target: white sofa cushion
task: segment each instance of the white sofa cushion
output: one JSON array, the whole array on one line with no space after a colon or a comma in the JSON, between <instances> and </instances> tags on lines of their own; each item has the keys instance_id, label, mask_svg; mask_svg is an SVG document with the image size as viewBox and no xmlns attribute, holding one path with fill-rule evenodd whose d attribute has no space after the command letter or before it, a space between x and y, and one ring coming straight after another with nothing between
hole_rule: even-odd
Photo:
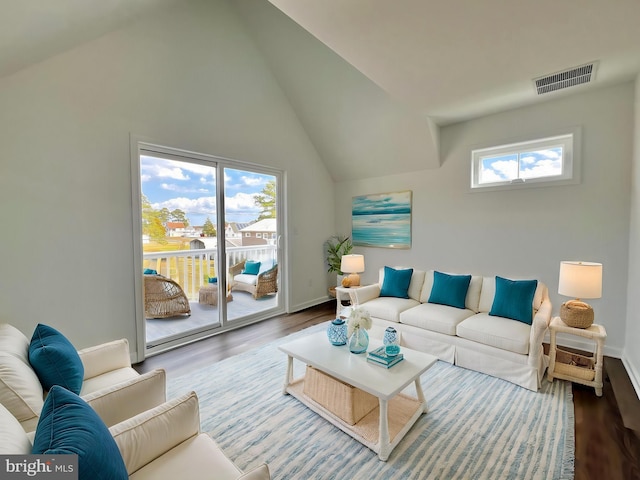
<instances>
[{"instance_id":1,"label":"white sofa cushion","mask_svg":"<svg viewBox=\"0 0 640 480\"><path fill-rule=\"evenodd\" d=\"M37 423L37 418L43 406L43 389L39 379L29 363L28 357L29 341L21 331L9 324L0 324L0 403L5 406L18 421L34 428Z\"/></svg>"},{"instance_id":2,"label":"white sofa cushion","mask_svg":"<svg viewBox=\"0 0 640 480\"><path fill-rule=\"evenodd\" d=\"M0 325L0 352L8 353L17 357L28 364L28 352L30 341L22 332L15 327L9 324L4 323Z\"/></svg>"},{"instance_id":3,"label":"white sofa cushion","mask_svg":"<svg viewBox=\"0 0 640 480\"><path fill-rule=\"evenodd\" d=\"M529 346L531 326L521 322L506 318L488 315L488 313L480 313L463 320L457 327L457 336L486 345L520 354L527 355L529 352Z\"/></svg>"},{"instance_id":4,"label":"white sofa cushion","mask_svg":"<svg viewBox=\"0 0 640 480\"><path fill-rule=\"evenodd\" d=\"M80 394L82 396L104 389L112 387L112 386L138 377L140 375L131 367L124 367L100 375L95 377L84 380Z\"/></svg>"},{"instance_id":5,"label":"white sofa cushion","mask_svg":"<svg viewBox=\"0 0 640 480\"><path fill-rule=\"evenodd\" d=\"M130 475L128 479L135 480L150 479L148 480L191 478L218 480L236 479L242 475L241 471L228 459L209 435L202 433L186 440Z\"/></svg>"},{"instance_id":6,"label":"white sofa cushion","mask_svg":"<svg viewBox=\"0 0 640 480\"><path fill-rule=\"evenodd\" d=\"M399 319L400 323L414 326L447 335L456 335L456 328L458 324L476 313L468 309L460 309L453 307L444 305L429 303L423 303L415 307L400 313Z\"/></svg>"},{"instance_id":7,"label":"white sofa cushion","mask_svg":"<svg viewBox=\"0 0 640 480\"><path fill-rule=\"evenodd\" d=\"M496 291L495 276L490 277L483 277L478 312L488 312L491 310ZM544 291L546 287L542 282L538 281L538 285L535 292L533 302L533 308L536 312L540 307L542 303ZM509 278L513 280L530 280L530 278L524 279Z\"/></svg>"},{"instance_id":8,"label":"white sofa cushion","mask_svg":"<svg viewBox=\"0 0 640 480\"><path fill-rule=\"evenodd\" d=\"M361 305L364 310L366 310L374 317L394 322L399 322L399 317L402 312L421 304L418 301L410 298L406 299L394 297L378 297Z\"/></svg>"},{"instance_id":9,"label":"white sofa cushion","mask_svg":"<svg viewBox=\"0 0 640 480\"><path fill-rule=\"evenodd\" d=\"M255 286L257 282L258 275L246 274L239 274L234 276L234 281L237 282Z\"/></svg>"},{"instance_id":10,"label":"white sofa cushion","mask_svg":"<svg viewBox=\"0 0 640 480\"><path fill-rule=\"evenodd\" d=\"M474 312L479 312L478 306L483 285L483 277L478 275L472 275L471 279L465 300L465 308L473 311ZM429 270L425 272L425 278L423 287L419 297L420 303L427 303L431 294L431 291L433 287L434 279L434 270ZM461 275L457 273L441 272L450 275Z\"/></svg>"},{"instance_id":11,"label":"white sofa cushion","mask_svg":"<svg viewBox=\"0 0 640 480\"><path fill-rule=\"evenodd\" d=\"M27 434L20 423L11 413L7 408L0 404L0 454L5 455L22 455L31 453L32 445Z\"/></svg>"}]
</instances>

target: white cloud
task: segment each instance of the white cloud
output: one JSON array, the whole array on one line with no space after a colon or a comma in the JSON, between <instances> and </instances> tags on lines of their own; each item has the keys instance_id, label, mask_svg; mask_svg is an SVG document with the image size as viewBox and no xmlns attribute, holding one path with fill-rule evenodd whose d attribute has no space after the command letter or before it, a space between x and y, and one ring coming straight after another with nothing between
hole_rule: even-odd
<instances>
[{"instance_id":1,"label":"white cloud","mask_svg":"<svg viewBox=\"0 0 640 480\"><path fill-rule=\"evenodd\" d=\"M200 197L195 199L191 199L183 197L173 198L166 201L154 203L152 208L159 209L166 208L171 211L175 209L179 209L185 212L187 215L192 214L203 214L212 215L216 213L215 197L209 197Z\"/></svg>"},{"instance_id":2,"label":"white cloud","mask_svg":"<svg viewBox=\"0 0 640 480\"><path fill-rule=\"evenodd\" d=\"M199 198L191 199L183 197L173 198L166 201L154 203L152 208L159 209L166 208L170 210L179 209L183 211L188 215L216 215L216 204L214 196L204 196ZM226 208L229 213L250 213L254 215L261 210L254 204L254 194L239 193L234 196L225 199L225 204Z\"/></svg>"},{"instance_id":3,"label":"white cloud","mask_svg":"<svg viewBox=\"0 0 640 480\"><path fill-rule=\"evenodd\" d=\"M481 172L481 182L486 183L491 182L508 180L517 178L518 174L518 162L515 160L499 160L491 162L489 165L485 165Z\"/></svg>"},{"instance_id":4,"label":"white cloud","mask_svg":"<svg viewBox=\"0 0 640 480\"><path fill-rule=\"evenodd\" d=\"M239 193L234 196L226 198L225 201L225 205L228 211L235 212L246 211L257 212L261 209L255 205L254 194Z\"/></svg>"},{"instance_id":5,"label":"white cloud","mask_svg":"<svg viewBox=\"0 0 640 480\"><path fill-rule=\"evenodd\" d=\"M522 170L521 175L522 178L533 178L550 176L559 175L562 173L562 162L558 159L546 159L537 161L534 166L530 168L528 167Z\"/></svg>"},{"instance_id":6,"label":"white cloud","mask_svg":"<svg viewBox=\"0 0 640 480\"><path fill-rule=\"evenodd\" d=\"M242 176L241 179L244 184L250 186L259 186L264 184L265 183L265 179L264 178L248 176Z\"/></svg>"}]
</instances>

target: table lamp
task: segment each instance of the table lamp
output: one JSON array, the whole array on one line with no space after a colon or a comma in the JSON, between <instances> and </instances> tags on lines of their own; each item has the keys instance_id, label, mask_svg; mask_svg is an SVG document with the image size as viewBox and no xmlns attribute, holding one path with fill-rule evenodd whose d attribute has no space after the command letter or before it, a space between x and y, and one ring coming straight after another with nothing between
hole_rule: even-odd
<instances>
[{"instance_id":1,"label":"table lamp","mask_svg":"<svg viewBox=\"0 0 640 480\"><path fill-rule=\"evenodd\" d=\"M602 264L598 263L575 261L562 261L560 267L558 294L575 298L561 305L560 317L568 326L579 328L587 328L593 323L594 315L592 307L579 299L585 299L600 298L602 295Z\"/></svg>"},{"instance_id":2,"label":"table lamp","mask_svg":"<svg viewBox=\"0 0 640 480\"><path fill-rule=\"evenodd\" d=\"M359 273L365 271L364 256L360 254L348 254L342 256L340 270L344 273L350 274L345 278L346 282L343 280L343 286L360 286L360 278Z\"/></svg>"}]
</instances>

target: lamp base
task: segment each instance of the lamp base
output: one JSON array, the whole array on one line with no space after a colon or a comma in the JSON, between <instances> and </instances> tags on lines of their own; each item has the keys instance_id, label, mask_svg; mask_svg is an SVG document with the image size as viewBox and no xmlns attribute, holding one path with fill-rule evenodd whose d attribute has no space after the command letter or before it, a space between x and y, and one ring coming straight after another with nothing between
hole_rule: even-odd
<instances>
[{"instance_id":1,"label":"lamp base","mask_svg":"<svg viewBox=\"0 0 640 480\"><path fill-rule=\"evenodd\" d=\"M576 300L567 301L561 305L560 313L560 317L564 323L573 328L588 328L593 324L594 318L594 312L592 307L584 302L580 301L576 299Z\"/></svg>"},{"instance_id":2,"label":"lamp base","mask_svg":"<svg viewBox=\"0 0 640 480\"><path fill-rule=\"evenodd\" d=\"M359 286L360 284L360 278L359 274L355 273L352 273L347 276L345 276L342 282L342 286L347 288L350 287Z\"/></svg>"}]
</instances>

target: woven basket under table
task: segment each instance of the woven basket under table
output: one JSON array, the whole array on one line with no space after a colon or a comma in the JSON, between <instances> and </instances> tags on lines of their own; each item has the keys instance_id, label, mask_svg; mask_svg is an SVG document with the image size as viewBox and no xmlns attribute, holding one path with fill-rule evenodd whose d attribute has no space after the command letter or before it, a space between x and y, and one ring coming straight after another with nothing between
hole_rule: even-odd
<instances>
[{"instance_id":1,"label":"woven basket under table","mask_svg":"<svg viewBox=\"0 0 640 480\"><path fill-rule=\"evenodd\" d=\"M556 348L556 361L554 369L555 372L588 381L593 381L595 377L595 362L594 358Z\"/></svg>"}]
</instances>

